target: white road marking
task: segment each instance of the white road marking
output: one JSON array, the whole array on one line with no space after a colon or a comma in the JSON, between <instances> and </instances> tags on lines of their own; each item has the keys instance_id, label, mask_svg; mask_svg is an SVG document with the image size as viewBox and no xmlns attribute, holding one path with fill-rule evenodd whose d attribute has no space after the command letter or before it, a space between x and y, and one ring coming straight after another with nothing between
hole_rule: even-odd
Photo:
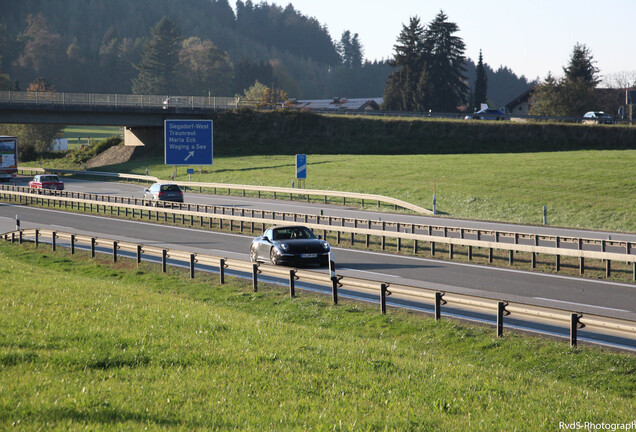
<instances>
[{"instance_id":1,"label":"white road marking","mask_svg":"<svg viewBox=\"0 0 636 432\"><path fill-rule=\"evenodd\" d=\"M579 303L564 301L546 298L540 297L534 297L532 298L538 300L542 300L572 305L590 307L607 310L613 311L624 312L632 312L632 311L621 309L611 308L594 305Z\"/></svg>"},{"instance_id":2,"label":"white road marking","mask_svg":"<svg viewBox=\"0 0 636 432\"><path fill-rule=\"evenodd\" d=\"M396 278L402 278L402 276L382 273L369 271L360 270L358 269L346 268L342 267L344 268L340 268L340 270L344 270L357 272L387 277ZM338 270L338 267L335 268Z\"/></svg>"}]
</instances>

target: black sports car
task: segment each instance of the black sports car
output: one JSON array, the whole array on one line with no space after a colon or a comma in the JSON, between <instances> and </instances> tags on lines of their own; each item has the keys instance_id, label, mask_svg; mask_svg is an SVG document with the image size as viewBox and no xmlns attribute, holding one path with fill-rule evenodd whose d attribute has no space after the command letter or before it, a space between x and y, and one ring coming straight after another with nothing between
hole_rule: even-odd
<instances>
[{"instance_id":1,"label":"black sports car","mask_svg":"<svg viewBox=\"0 0 636 432\"><path fill-rule=\"evenodd\" d=\"M321 266L328 266L329 261L330 245L325 241L318 237L307 227L298 225L270 227L263 234L252 241L250 252L250 258L252 262L263 262L268 261L275 265L282 265L299 266L311 264L317 264Z\"/></svg>"}]
</instances>

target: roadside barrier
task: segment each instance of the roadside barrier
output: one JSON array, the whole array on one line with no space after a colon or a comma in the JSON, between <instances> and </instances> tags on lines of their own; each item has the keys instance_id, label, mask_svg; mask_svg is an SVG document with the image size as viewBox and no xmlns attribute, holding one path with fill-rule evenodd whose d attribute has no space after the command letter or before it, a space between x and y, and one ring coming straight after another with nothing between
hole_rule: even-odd
<instances>
[{"instance_id":1,"label":"roadside barrier","mask_svg":"<svg viewBox=\"0 0 636 432\"><path fill-rule=\"evenodd\" d=\"M2 185L0 189L0 199L27 205L45 205L73 210L88 211L126 217L193 225L197 219L201 227L235 229L235 224L241 232L254 233L258 224L263 231L266 225L285 223L302 223L317 232L322 231L325 238L328 232L335 233L337 245L343 242L343 234L348 236L349 245L360 244L369 249L372 239L378 239L381 250L387 250L387 238L395 242L396 251L401 252L403 248L402 240L407 240L412 243L413 251L416 255L424 243L428 245L432 256L437 255L436 246L441 243L447 248L449 260L454 258L457 246L466 247L468 260L472 260L475 248L487 250L489 262L493 262L494 250L507 252L509 264L514 264L515 253L530 253L530 267L536 268L538 254L554 256L555 271L561 271L561 257L572 257L579 260L579 273L584 275L587 259L600 260L605 268L605 277L610 278L612 271L612 262L624 262L632 265L632 279L636 281L636 249L633 242L628 241L608 240L462 228L314 215L259 210L209 205L162 202L158 203L142 199L96 194L87 194L64 191L44 191L40 189Z\"/></svg>"},{"instance_id":2,"label":"roadside barrier","mask_svg":"<svg viewBox=\"0 0 636 432\"><path fill-rule=\"evenodd\" d=\"M432 211L401 200L380 195L348 192L291 188L245 185L238 185L219 183L189 182L175 180L170 182L175 183L187 189L206 189L211 190L215 193L225 191L230 195L232 190L246 197L246 192L251 192L260 199L263 193L273 194L274 199L285 198L292 200L295 195L297 200L304 196L309 201L311 197L321 197L323 202L327 203L327 198L336 198L342 201L343 206L347 204L347 198L350 202L359 201L364 208L365 203L377 202L378 209L382 203L390 205L397 209L398 207L422 214L433 214ZM152 182L169 181L156 178L158 177L140 175L92 171L79 171L58 169L19 167L19 172L28 173L40 172L90 176L100 176L125 180L132 180Z\"/></svg>"},{"instance_id":3,"label":"roadside barrier","mask_svg":"<svg viewBox=\"0 0 636 432\"><path fill-rule=\"evenodd\" d=\"M257 292L259 275L289 280L289 292L291 297L296 296L295 283L299 281L332 288L333 303L337 304L337 290L346 289L358 292L365 292L377 296L382 314L387 314L387 296L393 296L400 299L426 301L434 307L433 311L436 321L441 318L443 308L452 306L493 316L496 323L496 333L500 338L503 334L505 320L512 319L527 320L569 329L570 346L577 346L580 330L584 328L590 332L634 340L636 336L636 321L613 318L567 310L507 301L503 299L482 297L441 291L432 287L416 287L362 279L309 270L275 266L212 255L194 253L189 251L151 246L103 238L45 229L25 229L5 233L0 236L6 241L17 242L21 244L26 241L34 242L37 247L42 242L49 242L54 251L62 240L70 247L71 253L75 254L77 245L81 245L90 250L91 256L95 257L98 246L112 254L113 262L117 262L120 250L134 255L139 265L144 256L161 258L162 272L166 272L169 259L180 262L189 263L190 278L195 278L196 264L203 265L217 269L219 276L219 284L225 284L225 271L230 270L251 274L253 290Z\"/></svg>"}]
</instances>

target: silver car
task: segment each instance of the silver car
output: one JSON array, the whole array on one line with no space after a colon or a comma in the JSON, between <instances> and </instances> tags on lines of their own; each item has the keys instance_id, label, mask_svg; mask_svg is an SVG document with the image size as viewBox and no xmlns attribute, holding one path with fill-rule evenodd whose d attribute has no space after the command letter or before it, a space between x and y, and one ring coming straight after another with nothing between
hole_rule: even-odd
<instances>
[{"instance_id":1,"label":"silver car","mask_svg":"<svg viewBox=\"0 0 636 432\"><path fill-rule=\"evenodd\" d=\"M144 199L149 200L156 201L160 201L183 202L183 192L177 184L173 183L155 183L148 188L144 190Z\"/></svg>"}]
</instances>

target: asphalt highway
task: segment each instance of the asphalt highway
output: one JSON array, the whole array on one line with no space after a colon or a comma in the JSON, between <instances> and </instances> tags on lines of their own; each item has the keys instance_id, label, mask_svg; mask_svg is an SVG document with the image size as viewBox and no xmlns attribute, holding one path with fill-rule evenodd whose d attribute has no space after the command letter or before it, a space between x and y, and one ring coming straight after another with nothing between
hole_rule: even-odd
<instances>
[{"instance_id":1,"label":"asphalt highway","mask_svg":"<svg viewBox=\"0 0 636 432\"><path fill-rule=\"evenodd\" d=\"M612 317L636 320L636 284L604 281L489 267L477 265L384 253L334 248L337 267L340 274L385 282L438 289L451 292L485 296L499 299L560 308ZM244 235L212 232L190 228L173 227L138 221L126 221L100 216L68 213L56 210L32 208L0 203L0 233L15 229L15 217L19 215L22 229L41 227L151 245L155 245L248 260L249 247L252 237Z\"/></svg>"}]
</instances>

